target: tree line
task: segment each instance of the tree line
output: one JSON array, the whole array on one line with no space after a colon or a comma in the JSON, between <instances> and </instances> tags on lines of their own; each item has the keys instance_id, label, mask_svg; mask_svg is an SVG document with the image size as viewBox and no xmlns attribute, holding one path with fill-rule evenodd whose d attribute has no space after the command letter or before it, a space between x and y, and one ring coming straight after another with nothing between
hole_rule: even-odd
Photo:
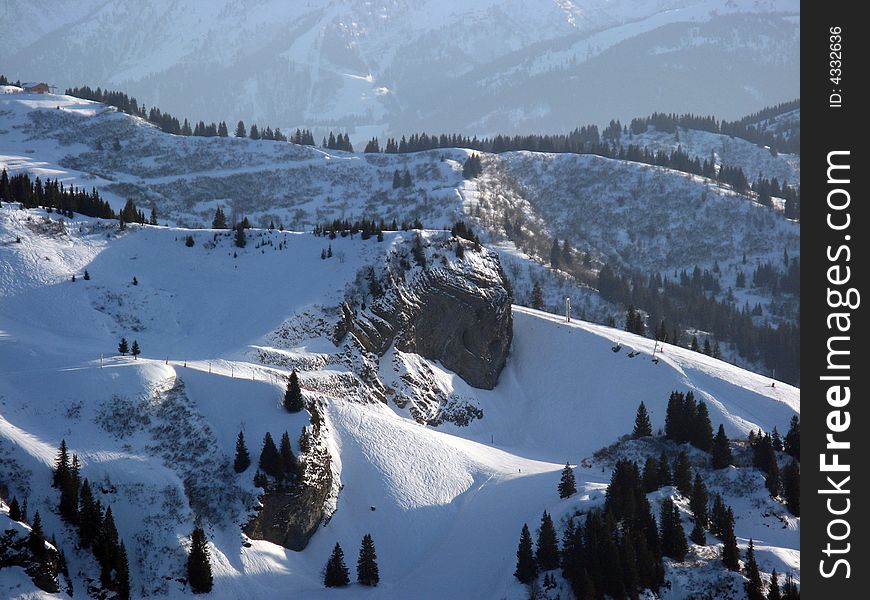
<instances>
[{"instance_id":1,"label":"tree line","mask_svg":"<svg viewBox=\"0 0 870 600\"><path fill-rule=\"evenodd\" d=\"M603 299L617 304L642 308L648 313L647 322L659 341L681 346L685 325L710 332L719 340L732 343L741 357L750 361L761 361L765 367L776 372L778 378L791 383L798 383L800 376L799 359L800 324L784 323L774 326L767 322L755 323L753 309L747 303L740 307L729 297L718 300L715 295L719 290L719 284L710 272L696 267L690 276L687 272L678 273L675 279L655 272L647 276L622 274L609 264L605 264L598 272L596 286ZM759 283L772 286L774 281L778 292L795 293L799 290L800 266L799 258L792 258L785 274L774 279L762 270ZM645 334L646 328L639 330L631 329L636 333Z\"/></svg>"},{"instance_id":2,"label":"tree line","mask_svg":"<svg viewBox=\"0 0 870 600\"><path fill-rule=\"evenodd\" d=\"M20 203L24 208L32 208L43 207L50 211L54 210L68 217L72 217L74 212L92 217L114 219L116 215L107 201L102 199L94 187L90 193L73 186L65 187L61 181L48 179L43 183L38 175L33 181L27 173L21 173L9 176L5 168L0 173L0 201Z\"/></svg>"}]
</instances>

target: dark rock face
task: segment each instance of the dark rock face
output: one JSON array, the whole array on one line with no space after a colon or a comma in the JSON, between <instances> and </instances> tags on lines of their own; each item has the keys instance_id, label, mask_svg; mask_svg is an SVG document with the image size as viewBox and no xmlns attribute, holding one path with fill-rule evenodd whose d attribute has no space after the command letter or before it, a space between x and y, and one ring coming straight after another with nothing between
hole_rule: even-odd
<instances>
[{"instance_id":1,"label":"dark rock face","mask_svg":"<svg viewBox=\"0 0 870 600\"><path fill-rule=\"evenodd\" d=\"M295 551L302 551L324 518L325 506L333 485L330 455L325 445L322 419L318 405L315 401L308 406L312 414L311 423L312 449L304 454L304 474L302 481L285 490L270 486L260 498L261 507L257 514L242 530L252 539L263 539Z\"/></svg>"},{"instance_id":2,"label":"dark rock face","mask_svg":"<svg viewBox=\"0 0 870 600\"><path fill-rule=\"evenodd\" d=\"M335 341L339 342L348 333L352 334L366 350L382 356L394 342L397 349L438 361L474 387L492 390L506 361L512 338L511 295L496 254L485 249L465 251L478 254L472 267L466 261L453 259L451 246L461 243L471 246L468 241L454 239L431 244L427 249L427 265L406 278L400 259L389 260L383 277L386 291L364 311L355 311L346 304L342 307L343 317L335 332Z\"/></svg>"},{"instance_id":3,"label":"dark rock face","mask_svg":"<svg viewBox=\"0 0 870 600\"><path fill-rule=\"evenodd\" d=\"M261 497L262 507L257 515L245 528L245 534L254 539L263 539L295 551L303 550L323 519L324 506L331 486L331 475L326 480L315 485L305 485L300 490L288 491L269 491Z\"/></svg>"}]
</instances>

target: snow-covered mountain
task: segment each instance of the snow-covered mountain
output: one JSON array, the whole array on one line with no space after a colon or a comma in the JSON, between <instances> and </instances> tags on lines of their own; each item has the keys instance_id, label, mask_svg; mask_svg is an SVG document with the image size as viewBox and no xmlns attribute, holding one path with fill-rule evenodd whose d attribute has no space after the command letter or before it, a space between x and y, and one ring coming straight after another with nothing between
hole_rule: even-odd
<instances>
[{"instance_id":1,"label":"snow-covered mountain","mask_svg":"<svg viewBox=\"0 0 870 600\"><path fill-rule=\"evenodd\" d=\"M335 542L340 542L352 564L361 536L371 532L377 546L382 584L373 590L352 585L345 596L373 598L526 598L527 590L513 578L517 536L522 522L535 523L545 508L562 528L570 515L601 504L614 457L592 454L631 430L638 402L647 404L654 428L661 428L670 391L691 390L708 405L712 422L737 438L756 428L784 430L800 408L799 390L697 353L667 345L653 362L654 342L622 331L513 306L511 351L492 390L471 386L441 360L432 360L421 336L435 325L452 336L458 326L473 335L504 331L504 315L488 322L484 317L505 310L498 255L438 231L421 231L421 256L416 255L414 232L385 233L383 240L250 229L244 249L234 244L230 232L130 225L119 232L117 222L23 210L7 203L0 210L0 475L6 494L28 499L29 515L40 512L44 529L65 552L76 599L82 596L98 570L88 550L76 549L74 530L59 519L50 470L61 438L77 456L100 501L111 506L128 553L135 597L176 598L190 594L183 578L188 537L198 515L205 526L216 580L212 598L333 597L334 591L322 588L322 568ZM306 411L290 415L281 405L286 375L298 368L305 396L322 421L317 443L330 457L331 484L324 505L324 520L300 553L240 534L254 504L253 467L238 476L231 468L237 434L243 430L255 462L264 433L296 435L310 421ZM742 550L752 537L762 571L799 574L799 521L765 493L760 472L744 467L706 475L711 491L721 491L736 511L736 533ZM686 563L667 562L668 598L681 598L716 581L743 581L719 567L716 539L693 547ZM32 597L29 581L18 566L0 570L0 595L12 598ZM555 490L564 462L576 465L579 493L562 501ZM417 313L442 301L467 303L464 311ZM116 353L121 336L142 346L138 359ZM654 506L677 492L667 486L650 496ZM496 361L492 344L471 356ZM438 297L439 281L451 281L448 295ZM467 325L476 309L486 327ZM375 352L377 338L388 346ZM9 522L3 505L0 524Z\"/></svg>"},{"instance_id":2,"label":"snow-covered mountain","mask_svg":"<svg viewBox=\"0 0 870 600\"><path fill-rule=\"evenodd\" d=\"M530 305L535 282L543 288L545 307L558 307L569 295L578 313L602 323L611 316L622 322L622 309L601 301L595 292L548 268L552 238L567 240L576 251L588 255L595 271L605 263L642 274L700 268L717 270L723 294L732 286L739 303L764 306L764 318L789 320L788 311L768 309L774 299L766 289L737 290L736 278L767 262L779 264L784 252L799 257L799 224L784 218L781 209L772 210L714 181L677 171L634 162L586 155L515 152L483 155L483 176L464 180L461 167L471 152L465 149L443 149L407 154L349 153L279 142L234 138L174 136L104 105L62 95L0 94L0 165L12 174L22 172L89 189L96 187L118 211L129 197L145 210L156 208L161 222L198 227L210 225L216 208L221 205L231 219L246 217L263 228L271 223L294 230L309 230L335 218L381 218L399 223L420 219L427 227L448 228L459 219L470 222L486 242L499 252L519 303ZM681 128L679 135L652 131L624 140L657 149L679 148L704 160L713 155L718 164L742 166L750 177L761 176L799 185L801 157L767 150L740 138ZM412 187L393 186L396 171L409 173Z\"/></svg>"},{"instance_id":3,"label":"snow-covered mountain","mask_svg":"<svg viewBox=\"0 0 870 600\"><path fill-rule=\"evenodd\" d=\"M85 0L78 2L9 0L0 5L0 21L5 25L0 43L0 71L13 78L40 78L61 87L86 84L125 90L150 105L198 119L233 122L240 118L282 127L342 127L351 131L355 142L377 134L427 130L479 134L564 131L586 122L606 123L610 118L626 119L658 110L711 114L731 119L799 95L799 3L794 0L539 0L411 1L311 0L300 2L238 0L123 2Z\"/></svg>"}]
</instances>

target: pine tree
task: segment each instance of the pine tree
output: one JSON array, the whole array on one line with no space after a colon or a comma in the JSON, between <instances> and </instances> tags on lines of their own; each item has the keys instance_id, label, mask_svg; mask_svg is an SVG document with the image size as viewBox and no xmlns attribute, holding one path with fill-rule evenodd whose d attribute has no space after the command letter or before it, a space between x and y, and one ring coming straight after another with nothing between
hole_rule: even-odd
<instances>
[{"instance_id":1,"label":"pine tree","mask_svg":"<svg viewBox=\"0 0 870 600\"><path fill-rule=\"evenodd\" d=\"M357 581L363 585L373 587L378 585L379 581L379 571L377 561L377 557L374 543L370 534L365 534L362 540L357 565Z\"/></svg>"},{"instance_id":2,"label":"pine tree","mask_svg":"<svg viewBox=\"0 0 870 600\"><path fill-rule=\"evenodd\" d=\"M69 473L70 465L67 447L64 439L61 440L53 471L52 487L60 488L66 480Z\"/></svg>"},{"instance_id":3,"label":"pine tree","mask_svg":"<svg viewBox=\"0 0 870 600\"><path fill-rule=\"evenodd\" d=\"M77 455L73 453L71 464L66 474L59 485L61 490L59 508L62 518L69 523L75 523L78 518L79 492L80 482L79 476L80 470L80 464Z\"/></svg>"},{"instance_id":4,"label":"pine tree","mask_svg":"<svg viewBox=\"0 0 870 600\"><path fill-rule=\"evenodd\" d=\"M710 452L713 445L713 438L712 425L709 417L709 413L705 402L700 401L697 406L694 425L691 434L691 442L697 448L705 452Z\"/></svg>"},{"instance_id":5,"label":"pine tree","mask_svg":"<svg viewBox=\"0 0 870 600\"><path fill-rule=\"evenodd\" d=\"M644 493L650 493L660 488L662 485L659 480L659 465L654 456L647 456L641 477Z\"/></svg>"},{"instance_id":6,"label":"pine tree","mask_svg":"<svg viewBox=\"0 0 870 600\"><path fill-rule=\"evenodd\" d=\"M9 506L9 518L13 521L21 522L22 519L20 506L17 497L13 496Z\"/></svg>"},{"instance_id":7,"label":"pine tree","mask_svg":"<svg viewBox=\"0 0 870 600\"><path fill-rule=\"evenodd\" d=\"M670 468L666 452L663 450L661 451L658 463L658 471L659 485L662 486L671 485L673 481L673 477Z\"/></svg>"},{"instance_id":8,"label":"pine tree","mask_svg":"<svg viewBox=\"0 0 870 600\"><path fill-rule=\"evenodd\" d=\"M789 455L798 461L800 460L800 421L799 416L794 415L791 420L789 430L786 435L784 441L784 451Z\"/></svg>"},{"instance_id":9,"label":"pine tree","mask_svg":"<svg viewBox=\"0 0 870 600\"><path fill-rule=\"evenodd\" d=\"M782 600L800 600L800 593L796 583L795 582L790 572L786 577L782 590Z\"/></svg>"},{"instance_id":10,"label":"pine tree","mask_svg":"<svg viewBox=\"0 0 870 600\"><path fill-rule=\"evenodd\" d=\"M286 479L292 481L298 470L298 466L290 441L288 432L284 431L281 439L279 452L281 464L281 476Z\"/></svg>"},{"instance_id":11,"label":"pine tree","mask_svg":"<svg viewBox=\"0 0 870 600\"><path fill-rule=\"evenodd\" d=\"M782 600L778 578L778 575L774 567L771 573L771 581L769 586L769 590L767 596L767 600Z\"/></svg>"},{"instance_id":12,"label":"pine tree","mask_svg":"<svg viewBox=\"0 0 870 600\"><path fill-rule=\"evenodd\" d=\"M213 219L212 226L213 229L227 229L227 223L225 214L221 207L218 207L215 212L215 215Z\"/></svg>"},{"instance_id":13,"label":"pine tree","mask_svg":"<svg viewBox=\"0 0 870 600\"><path fill-rule=\"evenodd\" d=\"M723 562L728 569L732 571L739 571L739 551L735 534L734 533L734 519L732 510L729 506L725 511L724 528L721 537L723 544Z\"/></svg>"},{"instance_id":14,"label":"pine tree","mask_svg":"<svg viewBox=\"0 0 870 600\"><path fill-rule=\"evenodd\" d=\"M286 410L292 413L300 412L304 407L304 401L297 373L293 370L289 378L285 392L283 403Z\"/></svg>"},{"instance_id":15,"label":"pine tree","mask_svg":"<svg viewBox=\"0 0 870 600\"><path fill-rule=\"evenodd\" d=\"M92 542L102 520L102 516L95 502L87 479L85 479L82 484L79 496L79 515L78 524L79 540L82 547L87 548L91 547Z\"/></svg>"},{"instance_id":16,"label":"pine tree","mask_svg":"<svg viewBox=\"0 0 870 600\"><path fill-rule=\"evenodd\" d=\"M559 555L557 543L557 537L553 522L549 513L545 510L542 516L540 528L538 534L535 559L538 567L541 572L559 568Z\"/></svg>"},{"instance_id":17,"label":"pine tree","mask_svg":"<svg viewBox=\"0 0 870 600\"><path fill-rule=\"evenodd\" d=\"M713 441L712 456L712 465L714 469L722 469L727 467L732 464L733 459L731 453L729 440L724 431L724 426L720 424L718 431Z\"/></svg>"},{"instance_id":18,"label":"pine tree","mask_svg":"<svg viewBox=\"0 0 870 600\"><path fill-rule=\"evenodd\" d=\"M236 247L243 248L246 246L246 235L244 225L240 224L235 227L235 235L234 242Z\"/></svg>"},{"instance_id":19,"label":"pine tree","mask_svg":"<svg viewBox=\"0 0 870 600\"><path fill-rule=\"evenodd\" d=\"M690 497L692 493L692 478L688 452L684 449L678 455L674 463L673 472L674 483L677 488L684 497Z\"/></svg>"},{"instance_id":20,"label":"pine tree","mask_svg":"<svg viewBox=\"0 0 870 600\"><path fill-rule=\"evenodd\" d=\"M130 596L129 564L125 547L122 541L119 545L114 567L115 571L115 580L116 600L129 600Z\"/></svg>"},{"instance_id":21,"label":"pine tree","mask_svg":"<svg viewBox=\"0 0 870 600\"><path fill-rule=\"evenodd\" d=\"M33 521L31 524L31 530L28 536L27 545L30 550L37 558L41 558L45 552L45 541L44 532L42 528L40 513L37 511L34 516Z\"/></svg>"},{"instance_id":22,"label":"pine tree","mask_svg":"<svg viewBox=\"0 0 870 600\"><path fill-rule=\"evenodd\" d=\"M632 437L636 439L643 437L652 436L652 427L649 415L643 401L641 401L638 407Z\"/></svg>"},{"instance_id":23,"label":"pine tree","mask_svg":"<svg viewBox=\"0 0 870 600\"><path fill-rule=\"evenodd\" d=\"M137 341L135 339L131 348L131 354L136 360L139 354L141 354L141 350Z\"/></svg>"},{"instance_id":24,"label":"pine tree","mask_svg":"<svg viewBox=\"0 0 870 600\"><path fill-rule=\"evenodd\" d=\"M263 447L261 451L259 462L259 468L265 473L273 477L279 477L282 471L281 466L281 462L279 453L270 433L268 431L264 437Z\"/></svg>"},{"instance_id":25,"label":"pine tree","mask_svg":"<svg viewBox=\"0 0 870 600\"><path fill-rule=\"evenodd\" d=\"M129 350L128 343L126 339L122 337L119 343L118 348L118 352L123 355L127 355L126 354Z\"/></svg>"},{"instance_id":26,"label":"pine tree","mask_svg":"<svg viewBox=\"0 0 870 600\"><path fill-rule=\"evenodd\" d=\"M243 432L240 431L237 440L236 447L236 451L234 463L234 468L236 473L242 473L250 466L251 462L249 453L244 440Z\"/></svg>"},{"instance_id":27,"label":"pine tree","mask_svg":"<svg viewBox=\"0 0 870 600\"><path fill-rule=\"evenodd\" d=\"M349 584L349 572L344 561L344 554L339 543L336 543L332 553L326 565L324 577L324 583L325 587L342 587Z\"/></svg>"},{"instance_id":28,"label":"pine tree","mask_svg":"<svg viewBox=\"0 0 870 600\"><path fill-rule=\"evenodd\" d=\"M194 529L191 535L191 547L187 562L187 573L189 584L194 594L211 592L213 585L213 581L210 563L210 556L204 531L198 524Z\"/></svg>"},{"instance_id":29,"label":"pine tree","mask_svg":"<svg viewBox=\"0 0 870 600\"><path fill-rule=\"evenodd\" d=\"M577 492L575 477L572 469L567 462L562 471L560 483L558 487L559 495L561 499L567 498Z\"/></svg>"},{"instance_id":30,"label":"pine tree","mask_svg":"<svg viewBox=\"0 0 870 600\"><path fill-rule=\"evenodd\" d=\"M528 526L524 523L517 552L517 565L514 575L521 583L528 584L532 582L536 578L538 570L534 554L532 548L532 540Z\"/></svg>"},{"instance_id":31,"label":"pine tree","mask_svg":"<svg viewBox=\"0 0 870 600\"><path fill-rule=\"evenodd\" d=\"M789 464L785 466L782 472L782 482L783 494L788 510L795 516L800 517L800 464L793 460Z\"/></svg>"},{"instance_id":32,"label":"pine tree","mask_svg":"<svg viewBox=\"0 0 870 600\"><path fill-rule=\"evenodd\" d=\"M709 520L707 507L708 505L708 491L699 473L695 473L690 502L690 505L695 521L701 525L701 527L706 527Z\"/></svg>"},{"instance_id":33,"label":"pine tree","mask_svg":"<svg viewBox=\"0 0 870 600\"><path fill-rule=\"evenodd\" d=\"M537 310L542 310L544 307L544 302L542 290L540 284L536 281L533 286L532 292L531 303L531 307ZM461 241L458 247L462 247Z\"/></svg>"},{"instance_id":34,"label":"pine tree","mask_svg":"<svg viewBox=\"0 0 870 600\"><path fill-rule=\"evenodd\" d=\"M753 540L750 538L745 561L745 570L748 581L745 585L748 600L765 600L763 590L763 584L755 557Z\"/></svg>"},{"instance_id":35,"label":"pine tree","mask_svg":"<svg viewBox=\"0 0 870 600\"><path fill-rule=\"evenodd\" d=\"M662 502L660 519L661 523L661 536L662 554L681 562L685 557L688 550L688 546L682 525L679 510L676 506L671 498L667 498Z\"/></svg>"}]
</instances>

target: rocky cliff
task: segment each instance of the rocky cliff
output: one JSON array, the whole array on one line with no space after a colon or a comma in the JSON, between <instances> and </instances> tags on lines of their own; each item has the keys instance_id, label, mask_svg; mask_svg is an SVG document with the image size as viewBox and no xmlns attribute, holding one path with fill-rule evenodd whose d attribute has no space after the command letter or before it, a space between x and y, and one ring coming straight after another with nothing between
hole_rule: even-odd
<instances>
[{"instance_id":1,"label":"rocky cliff","mask_svg":"<svg viewBox=\"0 0 870 600\"><path fill-rule=\"evenodd\" d=\"M476 388L493 389L506 361L512 338L511 292L496 254L470 241L438 233L431 233L424 237L419 235L405 245L391 249L383 265L360 276L367 289L354 302L346 302L342 307L342 319L335 331L334 340L338 343L350 334L369 352L382 356L394 345L396 349L437 361Z\"/></svg>"}]
</instances>

